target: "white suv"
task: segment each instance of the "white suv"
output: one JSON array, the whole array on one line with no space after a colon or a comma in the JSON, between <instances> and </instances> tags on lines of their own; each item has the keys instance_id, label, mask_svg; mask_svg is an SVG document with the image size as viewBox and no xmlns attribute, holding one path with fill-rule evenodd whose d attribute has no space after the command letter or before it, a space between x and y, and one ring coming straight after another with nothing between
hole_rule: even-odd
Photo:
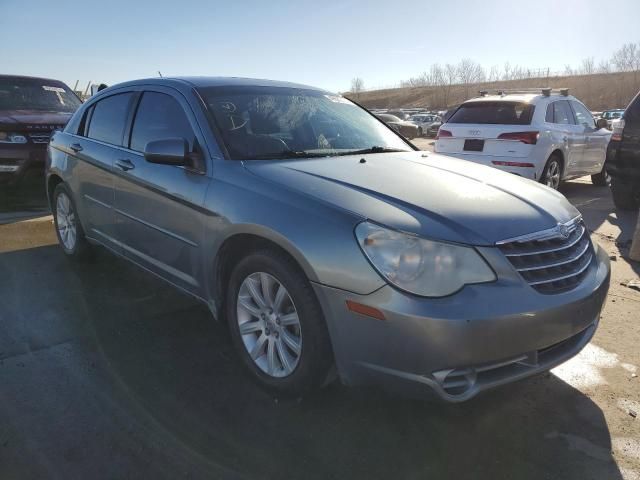
<instances>
[{"instance_id":1,"label":"white suv","mask_svg":"<svg viewBox=\"0 0 640 480\"><path fill-rule=\"evenodd\" d=\"M612 133L604 128L606 120L595 121L588 109L574 97L568 95L568 89L554 90L546 88L526 91L502 91L492 94L481 92L481 96L467 101L460 105L439 130L435 147L436 152L498 168L543 183L556 190L562 181L590 174L594 184L602 186L608 184L609 179L604 167L607 146Z\"/></svg>"}]
</instances>

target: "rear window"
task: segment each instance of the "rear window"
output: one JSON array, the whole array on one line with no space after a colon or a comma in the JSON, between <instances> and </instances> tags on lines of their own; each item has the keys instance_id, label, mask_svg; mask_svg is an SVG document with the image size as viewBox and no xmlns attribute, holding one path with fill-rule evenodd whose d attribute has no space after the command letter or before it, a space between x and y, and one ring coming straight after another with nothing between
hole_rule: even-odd
<instances>
[{"instance_id":1,"label":"rear window","mask_svg":"<svg viewBox=\"0 0 640 480\"><path fill-rule=\"evenodd\" d=\"M472 124L493 124L516 125L530 125L535 107L531 104L522 102L490 101L485 102L471 102L461 105L453 114L449 119L447 123Z\"/></svg>"}]
</instances>

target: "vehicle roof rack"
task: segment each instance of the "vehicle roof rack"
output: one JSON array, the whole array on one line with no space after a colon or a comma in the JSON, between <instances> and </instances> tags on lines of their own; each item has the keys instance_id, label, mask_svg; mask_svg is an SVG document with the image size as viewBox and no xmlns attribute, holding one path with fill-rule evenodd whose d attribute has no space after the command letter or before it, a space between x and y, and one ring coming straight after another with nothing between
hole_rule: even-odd
<instances>
[{"instance_id":1,"label":"vehicle roof rack","mask_svg":"<svg viewBox=\"0 0 640 480\"><path fill-rule=\"evenodd\" d=\"M555 89L548 87L538 87L536 88L530 88L508 89L493 89L483 90L479 91L480 96L483 97L491 94L503 96L513 94L541 94L545 96L549 96L553 93L559 94L563 96L569 96L569 88L561 88Z\"/></svg>"}]
</instances>

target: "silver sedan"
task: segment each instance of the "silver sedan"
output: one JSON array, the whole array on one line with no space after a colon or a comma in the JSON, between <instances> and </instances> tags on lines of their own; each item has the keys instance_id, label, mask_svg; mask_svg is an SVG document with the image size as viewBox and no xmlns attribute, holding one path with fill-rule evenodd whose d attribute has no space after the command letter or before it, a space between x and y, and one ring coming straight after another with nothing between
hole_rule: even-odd
<instances>
[{"instance_id":1,"label":"silver sedan","mask_svg":"<svg viewBox=\"0 0 640 480\"><path fill-rule=\"evenodd\" d=\"M214 317L229 324L233 341L248 373L261 385L278 393L301 394L337 378L347 385L374 384L422 396L431 394L448 401L465 401L485 389L544 371L575 355L593 337L609 284L609 259L591 239L577 210L560 194L544 186L480 165L419 151L378 119L339 95L301 85L234 78L164 78L128 82L105 89L83 104L62 132L55 132L48 149L47 187L62 252L72 259L83 260L99 244L209 305Z\"/></svg>"}]
</instances>

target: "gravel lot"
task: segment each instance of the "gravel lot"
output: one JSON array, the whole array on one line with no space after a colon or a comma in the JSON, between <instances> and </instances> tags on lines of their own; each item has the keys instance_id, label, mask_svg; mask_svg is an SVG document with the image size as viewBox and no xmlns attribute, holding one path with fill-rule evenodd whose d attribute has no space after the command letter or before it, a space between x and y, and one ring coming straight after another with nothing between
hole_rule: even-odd
<instances>
[{"instance_id":1,"label":"gravel lot","mask_svg":"<svg viewBox=\"0 0 640 480\"><path fill-rule=\"evenodd\" d=\"M57 246L50 217L31 212L19 213L6 204L0 217L0 344L0 479L73 478L349 478L640 479L640 292L620 284L640 275L640 264L625 259L636 216L615 213L608 190L581 180L564 185L564 194L581 210L596 239L612 255L612 286L596 337L580 355L550 373L481 395L471 402L453 406L427 403L391 396L373 389L346 389L336 384L306 399L278 401L258 389L245 376L235 356L225 328L211 320L206 308L126 263L102 252L93 263L80 267L67 261ZM16 204L37 208L37 202L18 199ZM419 140L414 142L427 150L432 140Z\"/></svg>"}]
</instances>

